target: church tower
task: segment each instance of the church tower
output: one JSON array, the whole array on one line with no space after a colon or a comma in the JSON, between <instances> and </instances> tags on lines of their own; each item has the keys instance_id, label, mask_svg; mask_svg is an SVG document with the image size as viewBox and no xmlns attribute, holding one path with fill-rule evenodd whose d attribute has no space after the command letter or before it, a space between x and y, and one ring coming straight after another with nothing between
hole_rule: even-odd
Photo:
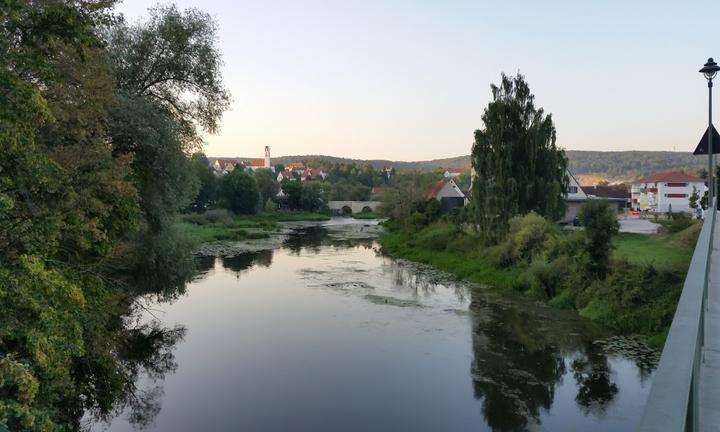
<instances>
[{"instance_id":1,"label":"church tower","mask_svg":"<svg viewBox=\"0 0 720 432\"><path fill-rule=\"evenodd\" d=\"M264 167L270 169L271 167L270 150L270 146L265 146L265 158Z\"/></svg>"}]
</instances>

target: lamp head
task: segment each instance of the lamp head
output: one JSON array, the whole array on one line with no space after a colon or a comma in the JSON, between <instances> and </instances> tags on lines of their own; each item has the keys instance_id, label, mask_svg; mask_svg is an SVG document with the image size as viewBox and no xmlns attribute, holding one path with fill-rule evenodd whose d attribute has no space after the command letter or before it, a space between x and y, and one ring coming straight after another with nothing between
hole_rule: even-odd
<instances>
[{"instance_id":1,"label":"lamp head","mask_svg":"<svg viewBox=\"0 0 720 432\"><path fill-rule=\"evenodd\" d=\"M703 74L708 81L712 80L716 75L720 68L717 64L713 59L714 58L709 58L707 62L703 65L705 66L698 71Z\"/></svg>"}]
</instances>

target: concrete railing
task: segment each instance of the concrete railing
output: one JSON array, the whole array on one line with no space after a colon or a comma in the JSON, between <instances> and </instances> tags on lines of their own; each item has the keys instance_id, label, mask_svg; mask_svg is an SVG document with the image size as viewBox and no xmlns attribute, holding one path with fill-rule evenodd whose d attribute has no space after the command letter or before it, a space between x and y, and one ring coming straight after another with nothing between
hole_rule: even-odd
<instances>
[{"instance_id":1,"label":"concrete railing","mask_svg":"<svg viewBox=\"0 0 720 432\"><path fill-rule=\"evenodd\" d=\"M698 395L699 375L703 352L705 316L714 227L716 222L716 211L708 211L694 251L678 304L654 378L639 428L640 432L651 432L662 431L675 432L698 431Z\"/></svg>"}]
</instances>

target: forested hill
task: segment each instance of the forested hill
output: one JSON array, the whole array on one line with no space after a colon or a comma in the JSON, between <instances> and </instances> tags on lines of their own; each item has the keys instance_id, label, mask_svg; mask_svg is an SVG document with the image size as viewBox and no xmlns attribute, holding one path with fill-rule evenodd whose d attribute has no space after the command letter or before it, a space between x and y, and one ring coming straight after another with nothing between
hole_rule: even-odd
<instances>
[{"instance_id":1,"label":"forested hill","mask_svg":"<svg viewBox=\"0 0 720 432\"><path fill-rule=\"evenodd\" d=\"M636 178L657 172L671 170L684 170L693 173L700 169L705 167L706 159L687 152L645 151L614 151L610 152L592 151L566 151L572 173L579 175L592 175L613 180L626 180ZM414 170L429 171L435 168L459 167L470 168L470 156L461 156L449 158L410 162L402 161L354 159L321 155L298 155L277 157L273 158L273 164L287 164L293 161L315 161L329 163L343 163L370 164L377 170L389 164L399 170Z\"/></svg>"}]
</instances>

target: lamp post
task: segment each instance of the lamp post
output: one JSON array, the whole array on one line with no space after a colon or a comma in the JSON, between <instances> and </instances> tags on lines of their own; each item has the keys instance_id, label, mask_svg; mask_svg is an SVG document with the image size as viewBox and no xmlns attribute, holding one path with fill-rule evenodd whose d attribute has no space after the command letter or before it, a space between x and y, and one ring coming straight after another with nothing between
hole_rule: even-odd
<instances>
[{"instance_id":1,"label":"lamp post","mask_svg":"<svg viewBox=\"0 0 720 432\"><path fill-rule=\"evenodd\" d=\"M715 194L714 170L713 157L713 147L712 138L713 134L712 127L712 81L720 69L716 62L714 62L713 58L709 58L699 72L704 75L708 83L709 98L708 113L708 194L708 208L712 205Z\"/></svg>"}]
</instances>

